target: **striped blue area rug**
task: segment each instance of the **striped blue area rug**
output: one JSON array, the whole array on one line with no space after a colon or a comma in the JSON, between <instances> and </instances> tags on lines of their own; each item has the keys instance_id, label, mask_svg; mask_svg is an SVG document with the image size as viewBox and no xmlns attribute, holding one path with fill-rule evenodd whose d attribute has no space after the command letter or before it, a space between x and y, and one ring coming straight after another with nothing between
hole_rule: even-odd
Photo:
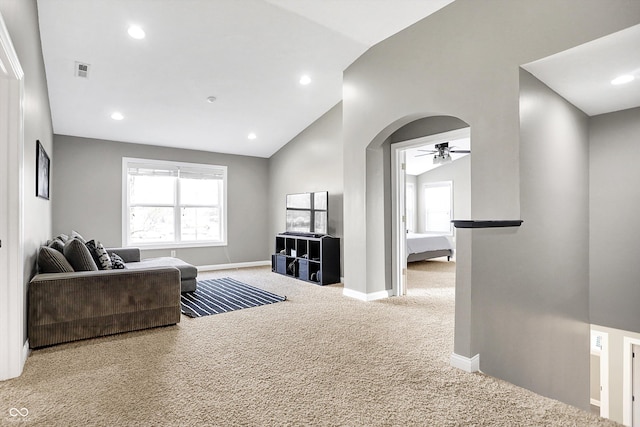
<instances>
[{"instance_id":1,"label":"striped blue area rug","mask_svg":"<svg viewBox=\"0 0 640 427\"><path fill-rule=\"evenodd\" d=\"M182 313L190 317L199 317L280 302L287 298L254 287L227 277L228 278L203 280L198 282L195 292L186 292L181 294L181 309Z\"/></svg>"}]
</instances>

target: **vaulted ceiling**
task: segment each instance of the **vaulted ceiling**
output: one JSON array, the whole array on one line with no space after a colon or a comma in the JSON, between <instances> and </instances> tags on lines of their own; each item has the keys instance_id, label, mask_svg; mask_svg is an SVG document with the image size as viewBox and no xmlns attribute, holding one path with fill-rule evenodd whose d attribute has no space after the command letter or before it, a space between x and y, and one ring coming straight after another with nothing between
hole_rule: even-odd
<instances>
[{"instance_id":1,"label":"vaulted ceiling","mask_svg":"<svg viewBox=\"0 0 640 427\"><path fill-rule=\"evenodd\" d=\"M269 157L342 99L342 72L370 47L445 6L454 0L38 0L40 28L54 130L58 134L263 157ZM640 106L640 25L523 66L529 71L587 114L592 115ZM636 80L627 85L612 87L610 80L621 74L635 74ZM131 25L138 25L146 35L142 40L133 38L127 33ZM78 64L88 64L87 77L77 77ZM111 119L113 112L121 113L122 120ZM305 85L299 83L304 75L311 81Z\"/></svg>"},{"instance_id":2,"label":"vaulted ceiling","mask_svg":"<svg viewBox=\"0 0 640 427\"><path fill-rule=\"evenodd\" d=\"M453 0L76 0L38 0L41 37L52 113L54 132L59 134L263 157L269 157L342 99L342 72L371 46L438 10ZM132 38L127 32L131 25L138 25L146 35L143 39ZM87 77L78 77L76 70L79 64L88 64ZM307 75L311 83L302 86L300 78ZM111 119L113 112L121 113L122 120Z\"/></svg>"}]
</instances>

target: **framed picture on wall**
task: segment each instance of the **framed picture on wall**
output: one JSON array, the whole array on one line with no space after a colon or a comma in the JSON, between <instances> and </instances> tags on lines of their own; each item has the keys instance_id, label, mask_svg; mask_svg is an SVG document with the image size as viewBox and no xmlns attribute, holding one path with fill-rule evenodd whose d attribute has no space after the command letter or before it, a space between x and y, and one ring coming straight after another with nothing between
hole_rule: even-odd
<instances>
[{"instance_id":1,"label":"framed picture on wall","mask_svg":"<svg viewBox=\"0 0 640 427\"><path fill-rule=\"evenodd\" d=\"M36 155L36 196L42 198L49 200L50 164L50 159L39 140L37 140Z\"/></svg>"}]
</instances>

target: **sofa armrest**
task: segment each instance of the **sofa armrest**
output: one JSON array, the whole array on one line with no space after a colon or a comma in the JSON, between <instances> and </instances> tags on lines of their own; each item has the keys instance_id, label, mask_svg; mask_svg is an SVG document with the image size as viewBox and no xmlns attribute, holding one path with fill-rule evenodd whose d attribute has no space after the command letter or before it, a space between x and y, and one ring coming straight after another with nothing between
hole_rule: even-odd
<instances>
[{"instance_id":1,"label":"sofa armrest","mask_svg":"<svg viewBox=\"0 0 640 427\"><path fill-rule=\"evenodd\" d=\"M129 247L125 248L105 248L110 255L113 251L122 258L125 263L134 262L140 262L141 258L140 249L133 247Z\"/></svg>"}]
</instances>

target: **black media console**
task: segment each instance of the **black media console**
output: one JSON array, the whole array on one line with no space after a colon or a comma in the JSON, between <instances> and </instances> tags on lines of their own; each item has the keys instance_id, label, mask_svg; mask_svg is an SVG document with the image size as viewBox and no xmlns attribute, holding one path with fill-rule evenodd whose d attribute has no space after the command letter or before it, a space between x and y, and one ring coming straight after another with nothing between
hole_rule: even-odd
<instances>
[{"instance_id":1,"label":"black media console","mask_svg":"<svg viewBox=\"0 0 640 427\"><path fill-rule=\"evenodd\" d=\"M281 274L320 285L326 285L340 282L340 239L326 235L308 234L283 233L276 236L275 243L275 252L272 256L272 271Z\"/></svg>"}]
</instances>

